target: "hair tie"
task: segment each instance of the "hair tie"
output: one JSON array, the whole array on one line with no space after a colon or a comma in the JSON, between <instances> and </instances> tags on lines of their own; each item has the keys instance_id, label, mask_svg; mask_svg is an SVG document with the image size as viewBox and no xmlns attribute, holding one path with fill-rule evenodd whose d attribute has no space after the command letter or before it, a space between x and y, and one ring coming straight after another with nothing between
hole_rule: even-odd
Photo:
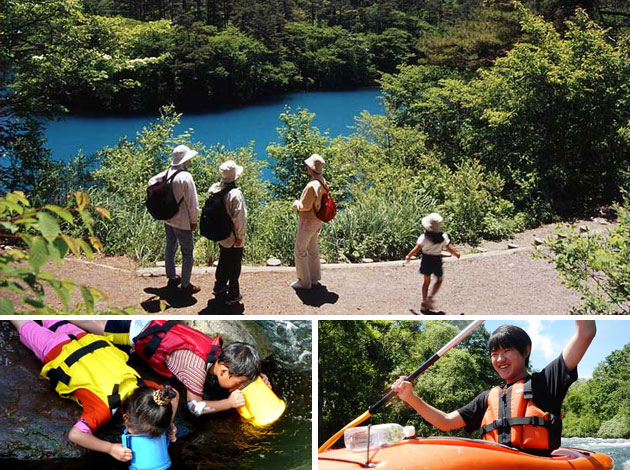
<instances>
[{"instance_id":1,"label":"hair tie","mask_svg":"<svg viewBox=\"0 0 630 470\"><path fill-rule=\"evenodd\" d=\"M169 404L171 400L165 400L161 398L160 394L160 390L155 390L153 393L153 399L156 404L160 406L164 406Z\"/></svg>"}]
</instances>

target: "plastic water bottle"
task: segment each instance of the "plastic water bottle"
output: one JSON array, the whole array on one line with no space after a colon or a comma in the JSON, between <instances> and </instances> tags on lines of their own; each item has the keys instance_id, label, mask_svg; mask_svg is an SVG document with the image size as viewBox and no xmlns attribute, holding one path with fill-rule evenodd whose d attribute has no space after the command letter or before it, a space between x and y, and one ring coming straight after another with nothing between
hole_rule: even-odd
<instances>
[{"instance_id":1,"label":"plastic water bottle","mask_svg":"<svg viewBox=\"0 0 630 470\"><path fill-rule=\"evenodd\" d=\"M400 442L405 438L412 437L416 434L414 426L402 426L396 423L374 425L369 428L370 434L369 444L370 448L374 448L392 445ZM366 451L368 444L368 426L358 427L346 429L344 433L344 440L346 448L353 451Z\"/></svg>"}]
</instances>

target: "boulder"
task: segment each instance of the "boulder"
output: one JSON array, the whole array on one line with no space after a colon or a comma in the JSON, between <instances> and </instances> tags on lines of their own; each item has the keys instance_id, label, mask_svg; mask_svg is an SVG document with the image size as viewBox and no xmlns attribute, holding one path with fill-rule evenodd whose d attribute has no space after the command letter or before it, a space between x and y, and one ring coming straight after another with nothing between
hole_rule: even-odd
<instances>
[{"instance_id":1,"label":"boulder","mask_svg":"<svg viewBox=\"0 0 630 470\"><path fill-rule=\"evenodd\" d=\"M223 320L190 320L182 322L194 328L199 330L210 336L222 336L225 345L238 341L252 344L258 351L262 360L273 354L273 347L262 327L254 320L233 321Z\"/></svg>"}]
</instances>

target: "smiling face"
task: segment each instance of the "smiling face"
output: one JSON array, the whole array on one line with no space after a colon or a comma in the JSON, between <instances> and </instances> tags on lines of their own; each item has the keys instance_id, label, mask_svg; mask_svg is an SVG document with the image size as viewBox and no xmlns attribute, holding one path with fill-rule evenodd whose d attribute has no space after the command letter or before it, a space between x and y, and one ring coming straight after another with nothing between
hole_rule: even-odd
<instances>
[{"instance_id":1,"label":"smiling face","mask_svg":"<svg viewBox=\"0 0 630 470\"><path fill-rule=\"evenodd\" d=\"M525 355L521 354L516 348L509 348L498 347L492 350L490 354L493 367L500 377L509 384L521 379L527 375L527 368L526 359L529 355L530 349L529 345L525 351Z\"/></svg>"}]
</instances>

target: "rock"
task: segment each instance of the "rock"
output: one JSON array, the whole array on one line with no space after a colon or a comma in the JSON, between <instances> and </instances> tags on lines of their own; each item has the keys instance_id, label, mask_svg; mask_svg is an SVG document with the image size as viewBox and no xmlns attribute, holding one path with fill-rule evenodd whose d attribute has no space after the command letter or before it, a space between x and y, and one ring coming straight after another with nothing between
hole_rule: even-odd
<instances>
[{"instance_id":1,"label":"rock","mask_svg":"<svg viewBox=\"0 0 630 470\"><path fill-rule=\"evenodd\" d=\"M508 249L515 249L519 248L519 245L515 243L508 243L507 246Z\"/></svg>"},{"instance_id":2,"label":"rock","mask_svg":"<svg viewBox=\"0 0 630 470\"><path fill-rule=\"evenodd\" d=\"M452 257L452 254L451 253L447 251L443 251L441 254L442 259L443 258L447 258Z\"/></svg>"},{"instance_id":3,"label":"rock","mask_svg":"<svg viewBox=\"0 0 630 470\"><path fill-rule=\"evenodd\" d=\"M604 220L603 219L600 223L600 225L610 225L608 221Z\"/></svg>"},{"instance_id":4,"label":"rock","mask_svg":"<svg viewBox=\"0 0 630 470\"><path fill-rule=\"evenodd\" d=\"M568 237L569 236L563 233L558 233L557 236L558 239L567 239Z\"/></svg>"},{"instance_id":5,"label":"rock","mask_svg":"<svg viewBox=\"0 0 630 470\"><path fill-rule=\"evenodd\" d=\"M320 258L320 264L327 264L327 260L322 258Z\"/></svg>"},{"instance_id":6,"label":"rock","mask_svg":"<svg viewBox=\"0 0 630 470\"><path fill-rule=\"evenodd\" d=\"M249 343L256 347L262 359L269 357L273 352L273 347L262 328L254 321L237 321L215 320L211 321L203 320L192 320L182 322L210 336L222 336L226 345L233 342L238 341Z\"/></svg>"},{"instance_id":7,"label":"rock","mask_svg":"<svg viewBox=\"0 0 630 470\"><path fill-rule=\"evenodd\" d=\"M158 267L164 267L165 265L165 261L161 260L163 261L156 261L155 265Z\"/></svg>"},{"instance_id":8,"label":"rock","mask_svg":"<svg viewBox=\"0 0 630 470\"><path fill-rule=\"evenodd\" d=\"M361 261L361 263L373 263L373 259L369 258L362 258Z\"/></svg>"},{"instance_id":9,"label":"rock","mask_svg":"<svg viewBox=\"0 0 630 470\"><path fill-rule=\"evenodd\" d=\"M268 260L267 258L266 265L269 266L280 266L282 263L280 259L274 258L269 258Z\"/></svg>"},{"instance_id":10,"label":"rock","mask_svg":"<svg viewBox=\"0 0 630 470\"><path fill-rule=\"evenodd\" d=\"M589 227L586 225L582 225L578 227L579 232L581 233L585 233L589 231Z\"/></svg>"},{"instance_id":11,"label":"rock","mask_svg":"<svg viewBox=\"0 0 630 470\"><path fill-rule=\"evenodd\" d=\"M543 244L544 242L544 240L539 237L534 237L534 245L536 245L538 246Z\"/></svg>"},{"instance_id":12,"label":"rock","mask_svg":"<svg viewBox=\"0 0 630 470\"><path fill-rule=\"evenodd\" d=\"M418 259L416 255L413 256L409 259L413 260L417 260Z\"/></svg>"},{"instance_id":13,"label":"rock","mask_svg":"<svg viewBox=\"0 0 630 470\"><path fill-rule=\"evenodd\" d=\"M483 247L479 247L478 249L477 247L477 251L480 253L487 253L488 251L488 249Z\"/></svg>"},{"instance_id":14,"label":"rock","mask_svg":"<svg viewBox=\"0 0 630 470\"><path fill-rule=\"evenodd\" d=\"M215 260L212 264L213 267L217 267L219 262L217 261L219 260Z\"/></svg>"}]
</instances>

